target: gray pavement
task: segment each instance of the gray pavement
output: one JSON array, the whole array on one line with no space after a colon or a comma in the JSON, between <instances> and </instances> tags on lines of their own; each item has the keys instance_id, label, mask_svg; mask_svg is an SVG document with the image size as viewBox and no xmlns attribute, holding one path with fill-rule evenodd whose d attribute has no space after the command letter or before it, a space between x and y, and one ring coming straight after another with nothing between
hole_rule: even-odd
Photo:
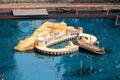
<instances>
[{"instance_id":1,"label":"gray pavement","mask_svg":"<svg viewBox=\"0 0 120 80\"><path fill-rule=\"evenodd\" d=\"M85 8L93 7L97 7L95 8L100 7L104 9L120 9L120 4L116 4L106 3L99 3L101 4L97 3L77 3L79 4L75 3L73 4L71 3L9 3L5 4L0 4L0 9L11 8L36 8L49 7L84 7L82 8L87 7Z\"/></svg>"}]
</instances>

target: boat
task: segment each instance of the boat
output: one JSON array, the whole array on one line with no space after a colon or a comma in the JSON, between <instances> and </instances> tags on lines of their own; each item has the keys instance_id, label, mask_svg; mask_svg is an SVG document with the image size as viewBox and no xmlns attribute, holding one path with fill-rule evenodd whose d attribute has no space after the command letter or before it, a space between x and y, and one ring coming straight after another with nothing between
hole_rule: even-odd
<instances>
[{"instance_id":1,"label":"boat","mask_svg":"<svg viewBox=\"0 0 120 80\"><path fill-rule=\"evenodd\" d=\"M92 52L98 54L104 54L105 52L104 48L101 48L93 44L83 42L83 41L78 38L80 37L77 37L75 41L76 41L76 45L80 46L79 47Z\"/></svg>"}]
</instances>

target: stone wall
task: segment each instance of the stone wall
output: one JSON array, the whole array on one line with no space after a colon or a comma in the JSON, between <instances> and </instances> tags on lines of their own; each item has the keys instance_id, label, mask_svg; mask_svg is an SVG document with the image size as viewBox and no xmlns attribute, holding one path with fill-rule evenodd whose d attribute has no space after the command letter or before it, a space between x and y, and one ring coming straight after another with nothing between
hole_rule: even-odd
<instances>
[{"instance_id":1,"label":"stone wall","mask_svg":"<svg viewBox=\"0 0 120 80\"><path fill-rule=\"evenodd\" d=\"M40 2L46 3L50 2L51 3L104 3L102 2L114 3L112 2L116 3L120 2L120 0L0 0L0 3L39 3L37 2L42 3Z\"/></svg>"}]
</instances>

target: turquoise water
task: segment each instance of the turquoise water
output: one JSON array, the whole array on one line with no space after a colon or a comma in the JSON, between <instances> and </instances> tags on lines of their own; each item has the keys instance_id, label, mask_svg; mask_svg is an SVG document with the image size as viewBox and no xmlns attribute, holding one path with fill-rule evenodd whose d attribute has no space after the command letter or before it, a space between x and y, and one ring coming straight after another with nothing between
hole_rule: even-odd
<instances>
[{"instance_id":1,"label":"turquoise water","mask_svg":"<svg viewBox=\"0 0 120 80\"><path fill-rule=\"evenodd\" d=\"M4 80L120 80L120 35L119 37L120 32L120 28L114 26L115 19L107 18L60 18L58 19L24 19L26 20L20 19L22 20L16 19L10 19L12 20L2 19L0 21L0 74L4 76ZM74 26L76 28L80 26L84 27L84 32L89 33L95 35L98 39L100 43L99 46L105 48L106 52L104 55L100 56L91 54L92 53L82 51L78 52L75 52L74 55L70 55L53 57L38 55L33 51L27 52L17 52L13 50L13 47L22 39L24 39L32 34L34 30L38 28L41 24L45 22L46 21L59 22L63 21L70 25ZM66 42L62 43L59 44L51 47L58 48L63 47L68 43Z\"/></svg>"}]
</instances>

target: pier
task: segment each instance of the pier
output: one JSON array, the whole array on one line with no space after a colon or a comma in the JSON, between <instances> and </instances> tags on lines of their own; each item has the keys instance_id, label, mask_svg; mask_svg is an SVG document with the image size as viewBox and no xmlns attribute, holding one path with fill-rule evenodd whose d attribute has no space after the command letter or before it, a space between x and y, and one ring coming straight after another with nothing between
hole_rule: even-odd
<instances>
[{"instance_id":1,"label":"pier","mask_svg":"<svg viewBox=\"0 0 120 80\"><path fill-rule=\"evenodd\" d=\"M55 49L49 48L47 47L58 43L63 42L67 40L72 40L76 38L76 35L72 35L74 36L67 36L57 40L52 41L49 43L45 45L43 42L43 44L39 44L42 46L39 46L38 40L35 41L35 51L41 54L45 55L54 56L63 55L70 54L76 51L78 51L79 47L79 46L73 44L72 41L70 41L67 43L69 44L64 47L65 48Z\"/></svg>"},{"instance_id":2,"label":"pier","mask_svg":"<svg viewBox=\"0 0 120 80\"><path fill-rule=\"evenodd\" d=\"M86 43L82 41L77 37L76 40L76 44L80 47L89 51L93 52L97 54L104 54L105 52L103 48L99 48L98 46L92 45L88 43Z\"/></svg>"},{"instance_id":3,"label":"pier","mask_svg":"<svg viewBox=\"0 0 120 80\"><path fill-rule=\"evenodd\" d=\"M40 46L36 45L38 44L38 41L36 41L35 46L35 51L41 54L51 56L57 56L70 54L76 51L78 51L79 47L79 46L73 44L72 41L69 41L68 44L69 45L67 45L63 48L55 49L49 48L45 45ZM56 42L51 42L54 44L55 44L59 42L64 41L64 39ZM66 39L67 39L67 38L66 37ZM69 37L69 39L70 39L70 38Z\"/></svg>"},{"instance_id":4,"label":"pier","mask_svg":"<svg viewBox=\"0 0 120 80\"><path fill-rule=\"evenodd\" d=\"M66 36L60 39L56 40L54 40L45 45L48 46L46 47L51 46L57 44L61 42L63 42L69 40L74 40L76 37L76 35L72 35L74 36Z\"/></svg>"},{"instance_id":5,"label":"pier","mask_svg":"<svg viewBox=\"0 0 120 80\"><path fill-rule=\"evenodd\" d=\"M37 16L35 15L40 16L42 16L40 15L44 16L48 15L48 13L46 9L13 9L12 12L14 16Z\"/></svg>"}]
</instances>

